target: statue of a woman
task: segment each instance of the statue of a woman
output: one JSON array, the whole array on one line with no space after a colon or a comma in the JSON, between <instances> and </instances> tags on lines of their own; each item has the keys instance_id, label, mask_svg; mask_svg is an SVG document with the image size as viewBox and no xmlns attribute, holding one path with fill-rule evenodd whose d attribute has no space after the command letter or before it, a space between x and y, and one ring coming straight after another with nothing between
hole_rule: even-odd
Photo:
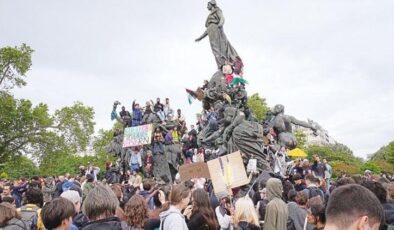
<instances>
[{"instance_id":1,"label":"statue of a woman","mask_svg":"<svg viewBox=\"0 0 394 230\"><path fill-rule=\"evenodd\" d=\"M208 4L207 8L211 11L207 18L206 23L206 31L198 38L194 41L198 42L207 36L209 37L210 43L218 68L220 68L227 62L232 64L236 67L238 64L242 69L242 62L236 51L232 46L228 40L225 34L223 29L224 21L224 17L221 9L217 5L215 0L211 0ZM240 71L234 71L239 72Z\"/></svg>"}]
</instances>

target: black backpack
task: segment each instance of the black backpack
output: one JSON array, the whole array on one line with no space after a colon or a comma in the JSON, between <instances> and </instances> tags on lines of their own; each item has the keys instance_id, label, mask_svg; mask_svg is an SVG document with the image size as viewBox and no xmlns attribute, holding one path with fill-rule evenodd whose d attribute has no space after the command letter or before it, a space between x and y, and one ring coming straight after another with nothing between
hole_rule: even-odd
<instances>
[{"instance_id":1,"label":"black backpack","mask_svg":"<svg viewBox=\"0 0 394 230\"><path fill-rule=\"evenodd\" d=\"M35 206L36 207L22 207L20 212L21 216L21 220L25 222L30 228L32 230L37 230L38 228L37 224L38 222L38 212L39 208Z\"/></svg>"}]
</instances>

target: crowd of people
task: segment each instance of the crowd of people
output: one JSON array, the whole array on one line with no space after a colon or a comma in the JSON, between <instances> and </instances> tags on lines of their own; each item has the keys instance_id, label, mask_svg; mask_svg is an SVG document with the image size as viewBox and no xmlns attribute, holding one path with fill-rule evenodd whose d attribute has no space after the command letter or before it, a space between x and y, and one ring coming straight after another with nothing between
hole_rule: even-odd
<instances>
[{"instance_id":1,"label":"crowd of people","mask_svg":"<svg viewBox=\"0 0 394 230\"><path fill-rule=\"evenodd\" d=\"M343 176L333 181L329 181L330 168L326 161L320 162L319 156L314 156L311 166L305 161L299 161L292 169L288 178L275 177L257 182L246 196L236 197L237 190L233 188L232 195L217 197L209 181L201 178L181 182L178 176L173 184L159 184L153 179L135 172L129 175L128 180L121 183L112 184L97 177L99 169L93 166L80 167L81 173L74 176L69 174L56 177L34 177L30 179L21 178L15 181L1 180L0 229L96 229L160 229L164 230L193 229L221 230L228 229L302 230L307 229L391 229L394 221L394 184L385 173L377 177L367 170L364 175Z\"/></svg>"},{"instance_id":2,"label":"crowd of people","mask_svg":"<svg viewBox=\"0 0 394 230\"><path fill-rule=\"evenodd\" d=\"M14 181L8 180L0 180L0 229L25 230L32 229L99 230L103 229L192 230L249 230L262 229L266 230L375 229L394 229L394 184L391 177L384 172L378 177L368 170L362 175L354 175L350 177L344 174L332 181L333 171L328 161L314 154L310 163L308 159L290 160L287 154L288 149L282 147L268 155L271 145L276 143L276 133L272 128L264 143L264 150L269 158L272 170L269 179L260 180L256 168L249 170L249 163L254 159L252 155L245 164L252 180L249 185L251 189L244 195L239 188L234 189L227 195L216 195L211 181L206 178L196 178L183 182L178 172L169 180L155 177L155 156L166 156L164 145L179 145L181 150L176 160L178 166L207 161L215 154L215 149L202 149L198 143L198 134L208 125L217 125L217 115L213 109L205 110L199 118L196 127L192 125L187 129L185 119L180 109L174 114L167 97L163 105L158 97L155 103L149 101L143 109L134 100L132 108L132 114L123 107L118 116L115 103L112 118L120 119L126 128L146 124L151 114L159 118L152 136L152 143L148 146L138 146L126 149L127 169L122 171L117 162L106 161L105 171L91 164L79 167L80 172L77 176L72 174L26 178L20 178ZM122 132L119 128L114 134L114 139ZM162 163L167 164L171 159L165 159Z\"/></svg>"}]
</instances>

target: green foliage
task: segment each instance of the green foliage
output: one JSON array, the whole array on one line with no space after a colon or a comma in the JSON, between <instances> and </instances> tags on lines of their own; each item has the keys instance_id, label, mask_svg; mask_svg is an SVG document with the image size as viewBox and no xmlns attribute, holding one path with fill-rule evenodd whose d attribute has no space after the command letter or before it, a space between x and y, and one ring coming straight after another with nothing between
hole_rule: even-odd
<instances>
[{"instance_id":1,"label":"green foliage","mask_svg":"<svg viewBox=\"0 0 394 230\"><path fill-rule=\"evenodd\" d=\"M297 147L301 149L305 149L306 146L305 145L307 141L306 136L306 134L300 129L296 129L294 132L295 138L296 136L297 143Z\"/></svg>"},{"instance_id":2,"label":"green foliage","mask_svg":"<svg viewBox=\"0 0 394 230\"><path fill-rule=\"evenodd\" d=\"M386 149L387 146L382 146L380 149L369 157L370 160L378 161L379 160L387 160Z\"/></svg>"},{"instance_id":3,"label":"green foliage","mask_svg":"<svg viewBox=\"0 0 394 230\"><path fill-rule=\"evenodd\" d=\"M48 113L48 107L44 104L40 104L34 107L30 101L22 99L21 100L17 100L12 96L4 92L0 92L0 117L0 162L4 162L11 156L24 153L33 153L39 149L34 148L34 145L46 142L46 138L48 133L47 129L51 126L53 120Z\"/></svg>"},{"instance_id":4,"label":"green foliage","mask_svg":"<svg viewBox=\"0 0 394 230\"><path fill-rule=\"evenodd\" d=\"M38 169L32 160L24 156L16 156L11 159L5 162L0 171L1 171L7 175L7 177L15 179L15 178L22 177L30 178L35 175L38 175L39 173Z\"/></svg>"},{"instance_id":5,"label":"green foliage","mask_svg":"<svg viewBox=\"0 0 394 230\"><path fill-rule=\"evenodd\" d=\"M379 160L377 161L373 161L375 162L385 171L389 173L394 173L394 166L393 164L383 160Z\"/></svg>"},{"instance_id":6,"label":"green foliage","mask_svg":"<svg viewBox=\"0 0 394 230\"><path fill-rule=\"evenodd\" d=\"M4 162L16 155L24 155L28 154L35 158L40 162L45 156L54 155L61 153L74 153L85 150L94 131L94 123L93 121L94 113L93 109L78 102L70 107L65 107L56 111L54 115L50 115L46 104L41 103L34 107L31 101L24 99L16 99L11 95L5 92L0 92L0 163Z\"/></svg>"},{"instance_id":7,"label":"green foliage","mask_svg":"<svg viewBox=\"0 0 394 230\"><path fill-rule=\"evenodd\" d=\"M361 169L362 171L369 170L376 174L380 173L382 171L382 167L380 166L378 162L369 160L370 161L365 162L361 167Z\"/></svg>"},{"instance_id":8,"label":"green foliage","mask_svg":"<svg viewBox=\"0 0 394 230\"><path fill-rule=\"evenodd\" d=\"M393 141L391 142L390 142L386 148L387 159L390 163L394 163L394 141Z\"/></svg>"},{"instance_id":9,"label":"green foliage","mask_svg":"<svg viewBox=\"0 0 394 230\"><path fill-rule=\"evenodd\" d=\"M332 166L333 172L333 177L337 177L341 175L341 172L345 172L349 175L352 175L360 173L360 165L358 164L349 164L345 162L341 161L334 161L330 162L330 164Z\"/></svg>"},{"instance_id":10,"label":"green foliage","mask_svg":"<svg viewBox=\"0 0 394 230\"><path fill-rule=\"evenodd\" d=\"M69 152L63 152L59 151L53 154L47 155L43 160L40 165L40 171L41 175L61 175L66 173L75 174L79 174L79 166L83 165L86 166L90 163L103 169L104 169L106 161L115 161L116 159L112 156L108 154L105 147L110 143L113 137L113 132L110 130L105 131L101 129L98 134L94 139L93 143L93 147L95 154L94 156L78 156Z\"/></svg>"},{"instance_id":11,"label":"green foliage","mask_svg":"<svg viewBox=\"0 0 394 230\"><path fill-rule=\"evenodd\" d=\"M353 155L351 152L347 151L338 151L338 149L336 145L321 146L319 145L310 145L312 146L308 146L305 150L309 157L311 157L315 154L319 155L321 159L326 159L330 162L335 161L340 161L345 162L348 164L352 164L354 165L361 164L361 160Z\"/></svg>"},{"instance_id":12,"label":"green foliage","mask_svg":"<svg viewBox=\"0 0 394 230\"><path fill-rule=\"evenodd\" d=\"M24 78L26 73L30 68L32 63L31 60L31 54L35 51L25 44L23 44L19 47L5 47L0 49L0 88L7 90L11 89L15 86L20 87L26 85Z\"/></svg>"},{"instance_id":13,"label":"green foliage","mask_svg":"<svg viewBox=\"0 0 394 230\"><path fill-rule=\"evenodd\" d=\"M248 106L251 110L253 114L258 121L261 121L265 119L266 113L269 109L269 108L266 103L266 99L261 97L260 97L258 93L255 93L248 98L248 103L247 101Z\"/></svg>"},{"instance_id":14,"label":"green foliage","mask_svg":"<svg viewBox=\"0 0 394 230\"><path fill-rule=\"evenodd\" d=\"M3 172L1 173L0 174L0 179L9 179L9 175L7 173Z\"/></svg>"},{"instance_id":15,"label":"green foliage","mask_svg":"<svg viewBox=\"0 0 394 230\"><path fill-rule=\"evenodd\" d=\"M360 167L363 163L362 159L355 157L350 149L346 146L342 144L336 144L332 145L323 146L315 145L308 146L305 150L308 154L309 157L311 157L315 154L319 155L321 159L326 159L333 168L333 176L335 177L340 176L341 172L345 172L349 175L357 174L361 172Z\"/></svg>"},{"instance_id":16,"label":"green foliage","mask_svg":"<svg viewBox=\"0 0 394 230\"><path fill-rule=\"evenodd\" d=\"M90 138L94 131L94 127L95 123L93 122L94 116L94 111L92 107L85 106L80 102L76 102L73 106L69 107L65 107L55 112L54 120L57 124L56 126L59 132L63 136L68 147L72 149L72 152L82 151L86 148L89 143Z\"/></svg>"},{"instance_id":17,"label":"green foliage","mask_svg":"<svg viewBox=\"0 0 394 230\"><path fill-rule=\"evenodd\" d=\"M370 156L370 160L377 161L382 160L394 163L394 141L393 141L388 144L389 145L383 146L376 152Z\"/></svg>"}]
</instances>

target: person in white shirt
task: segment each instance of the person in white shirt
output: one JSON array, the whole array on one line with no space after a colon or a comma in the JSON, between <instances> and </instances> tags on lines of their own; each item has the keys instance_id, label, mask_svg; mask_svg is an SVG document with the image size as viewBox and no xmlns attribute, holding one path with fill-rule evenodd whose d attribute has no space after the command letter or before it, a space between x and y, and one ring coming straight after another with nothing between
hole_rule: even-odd
<instances>
[{"instance_id":1,"label":"person in white shirt","mask_svg":"<svg viewBox=\"0 0 394 230\"><path fill-rule=\"evenodd\" d=\"M223 197L221 200L220 204L215 210L216 217L217 217L220 228L220 230L232 230L234 229L233 224L232 212L235 210L232 207L230 199L227 197Z\"/></svg>"}]
</instances>

